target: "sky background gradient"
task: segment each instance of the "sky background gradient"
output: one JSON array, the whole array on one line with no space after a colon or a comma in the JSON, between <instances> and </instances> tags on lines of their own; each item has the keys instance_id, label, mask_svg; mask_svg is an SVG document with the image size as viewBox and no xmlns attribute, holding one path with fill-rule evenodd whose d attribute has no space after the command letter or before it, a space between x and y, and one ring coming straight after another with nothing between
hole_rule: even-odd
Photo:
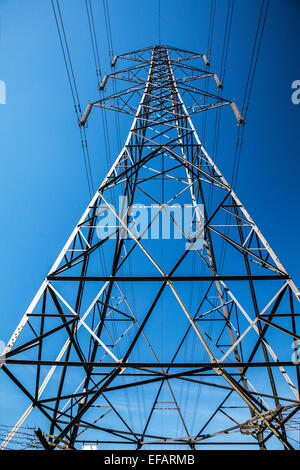
<instances>
[{"instance_id":1,"label":"sky background gradient","mask_svg":"<svg viewBox=\"0 0 300 470\"><path fill-rule=\"evenodd\" d=\"M1 258L1 321L0 340L7 341L89 201L89 196L78 129L50 0L0 0L1 31L0 42L0 79L7 83L6 105L0 105L1 135L1 177L0 194L2 221L0 234ZM296 284L300 286L299 249L299 143L300 105L291 104L292 82L300 78L299 43L300 2L296 0L271 0L248 113L236 192ZM115 55L158 43L158 0L109 0L113 46ZM206 53L209 22L210 2L205 0L161 0L161 43L202 53ZM224 97L234 98L241 108L261 1L255 0L235 0L224 92ZM82 108L86 107L87 101L97 99L97 84L84 0L61 0L61 6ZM222 113L217 162L226 179L230 180L237 131L232 113L227 109ZM87 130L94 181L97 187L108 171L104 154L104 133L99 124ZM210 69L219 73L224 34L227 0L217 0ZM108 49L102 1L93 1L102 72L110 71ZM14 406L17 397L13 386L6 389L0 386L0 400L8 400L5 415L0 417L3 422L20 417ZM111 126L112 162L117 155L118 146L115 142L115 128ZM121 119L121 133L123 142L129 129L128 121ZM209 131L204 145L212 156L212 131Z\"/></svg>"}]
</instances>

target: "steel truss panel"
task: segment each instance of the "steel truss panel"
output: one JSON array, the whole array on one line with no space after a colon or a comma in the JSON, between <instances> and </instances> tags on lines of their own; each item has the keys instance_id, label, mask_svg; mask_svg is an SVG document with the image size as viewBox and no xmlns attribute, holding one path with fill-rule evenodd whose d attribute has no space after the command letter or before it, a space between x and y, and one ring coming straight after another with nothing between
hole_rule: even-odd
<instances>
[{"instance_id":1,"label":"steel truss panel","mask_svg":"<svg viewBox=\"0 0 300 470\"><path fill-rule=\"evenodd\" d=\"M230 104L239 123L244 124L235 104L216 93L204 92L203 81L213 79L220 88L219 78L207 69L208 59L201 54L166 46L155 46L114 57L112 67L129 60L131 66L107 75L100 87L108 86L112 80L118 81L124 88L89 104L80 124L84 127L91 112L100 107L135 115L123 149L84 212L9 341L0 366L3 372L32 402L0 447L4 450L33 410L43 417L43 426L36 433L45 449L76 448L84 441L100 443L101 449L116 443L137 449L169 445L196 449L207 444L222 448L231 445L293 449L293 439L289 430L289 422L299 410L299 365L292 357L292 342L300 339L298 332L298 289L255 223L200 141L190 115ZM175 219L174 205L192 207L193 223L202 229L188 235ZM175 229L180 241L147 236L162 217ZM137 202L154 209L143 228L134 218L132 208ZM99 236L103 213L112 216L110 230Z\"/></svg>"}]
</instances>

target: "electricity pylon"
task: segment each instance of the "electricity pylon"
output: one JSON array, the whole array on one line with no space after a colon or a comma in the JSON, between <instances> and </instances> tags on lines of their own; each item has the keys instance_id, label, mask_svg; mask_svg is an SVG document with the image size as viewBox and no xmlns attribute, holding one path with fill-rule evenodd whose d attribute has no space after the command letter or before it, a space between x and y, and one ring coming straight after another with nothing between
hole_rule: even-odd
<instances>
[{"instance_id":1,"label":"electricity pylon","mask_svg":"<svg viewBox=\"0 0 300 470\"><path fill-rule=\"evenodd\" d=\"M219 90L222 85L217 75L208 70L209 62L205 55L161 45L114 57L112 66L128 60L131 66L103 77L100 92L114 80L120 84L120 90L89 104L79 125L85 126L91 112L99 107L125 113L134 117L125 145L79 221L7 345L1 366L3 371L26 395L30 405L2 444L3 450L32 411L39 413L41 424L37 434L45 449L76 448L83 442L97 442L100 448L162 448L166 446L198 449L210 444L223 448L233 445L293 449L293 440L289 435L288 422L299 409L299 371L297 352L298 290L257 226L200 141L190 115L229 105L239 125L245 124L235 103L205 89L203 82L213 80Z\"/></svg>"}]
</instances>

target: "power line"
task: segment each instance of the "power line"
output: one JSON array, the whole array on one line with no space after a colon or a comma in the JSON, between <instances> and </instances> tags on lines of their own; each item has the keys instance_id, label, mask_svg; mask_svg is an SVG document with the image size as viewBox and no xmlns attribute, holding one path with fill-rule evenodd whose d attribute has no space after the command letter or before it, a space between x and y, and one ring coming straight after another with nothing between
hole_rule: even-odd
<instances>
[{"instance_id":1,"label":"power line","mask_svg":"<svg viewBox=\"0 0 300 470\"><path fill-rule=\"evenodd\" d=\"M214 33L215 14L216 6L216 0L212 0L211 4L210 13L209 29L208 34L207 52L206 54L209 60L212 54L212 48ZM202 131L202 139L205 140L206 132L207 119L207 115L205 112L203 116ZM205 78L205 91L207 94L209 87L209 82L210 84L209 78ZM203 102L205 106L207 100L205 94Z\"/></svg>"},{"instance_id":2,"label":"power line","mask_svg":"<svg viewBox=\"0 0 300 470\"><path fill-rule=\"evenodd\" d=\"M111 62L112 62L114 55L113 41L112 38L111 25L109 9L108 5L107 0L103 0L103 4L105 20L107 37L109 52L110 63ZM119 148L120 150L121 148L121 139L120 124L119 115L116 111L115 115L115 119L116 131ZM116 88L116 84L115 79L112 79L113 92L115 95L117 91ZM117 106L119 106L119 100L117 96L116 100L117 102Z\"/></svg>"},{"instance_id":3,"label":"power line","mask_svg":"<svg viewBox=\"0 0 300 470\"><path fill-rule=\"evenodd\" d=\"M220 69L220 79L222 84L224 85L224 82L228 57L228 52L230 40L231 28L234 6L234 0L228 0L226 23L224 35L222 54L221 64ZM222 108L218 107L216 111L216 115L214 131L213 150L214 160L216 164L218 154L218 150L219 134ZM209 200L208 207L210 212L213 201L213 192L211 187L209 196ZM223 93L223 89L218 90L218 94L222 99Z\"/></svg>"},{"instance_id":4,"label":"power line","mask_svg":"<svg viewBox=\"0 0 300 470\"><path fill-rule=\"evenodd\" d=\"M108 7L107 0L103 0L103 4L104 10L105 20L107 35L109 50L109 54L111 61L114 55L113 48L111 29L110 20L109 10Z\"/></svg>"},{"instance_id":5,"label":"power line","mask_svg":"<svg viewBox=\"0 0 300 470\"><path fill-rule=\"evenodd\" d=\"M262 0L256 31L253 44L252 51L248 73L245 88L242 110L242 115L246 121L246 118L250 102L250 99L253 87L256 70L262 42L263 34L266 22L269 6L269 0ZM244 134L245 126L239 126L238 128L233 167L231 179L231 185L235 190L240 162L241 154L244 138ZM222 272L226 254L226 246L224 241L223 241L221 253L220 273ZM226 221L226 226L229 222L231 216L227 212ZM228 231L225 228L225 235Z\"/></svg>"},{"instance_id":6,"label":"power line","mask_svg":"<svg viewBox=\"0 0 300 470\"><path fill-rule=\"evenodd\" d=\"M263 0L261 6L258 23L255 36L254 42L248 74L245 89L242 110L242 115L246 121L246 118L250 102L257 65L260 52L263 34L267 17L269 5L269 0ZM240 133L239 140L239 148L237 149L236 160L236 168L233 174L232 183L234 189L236 184L239 167L241 152L243 141L244 130L244 126L239 126ZM238 141L237 144L238 147Z\"/></svg>"},{"instance_id":7,"label":"power line","mask_svg":"<svg viewBox=\"0 0 300 470\"><path fill-rule=\"evenodd\" d=\"M101 81L102 76L101 71L100 60L98 46L96 33L94 20L93 11L92 7L91 0L85 0L87 15L90 35L92 46L93 55L94 59L97 79L98 87L99 88Z\"/></svg>"},{"instance_id":8,"label":"power line","mask_svg":"<svg viewBox=\"0 0 300 470\"><path fill-rule=\"evenodd\" d=\"M69 83L72 96L76 115L78 115L77 116L79 120L79 111L81 114L81 110L77 109L77 102L76 104L74 85L73 86L72 78L70 73L65 50L62 37L60 28L56 11L54 4L54 0L51 0L54 15L58 33L60 43L62 51L66 69Z\"/></svg>"},{"instance_id":9,"label":"power line","mask_svg":"<svg viewBox=\"0 0 300 470\"><path fill-rule=\"evenodd\" d=\"M98 42L94 17L94 14L91 0L86 0L86 9L91 42L94 60L96 75L97 83L99 94L100 100L102 97L102 93L100 90L100 84L102 80L102 76L101 65ZM112 165L110 154L111 156L109 138L107 120L106 115L102 107L101 109L101 116L104 139L105 155L106 159L107 169L109 169Z\"/></svg>"},{"instance_id":10,"label":"power line","mask_svg":"<svg viewBox=\"0 0 300 470\"><path fill-rule=\"evenodd\" d=\"M158 40L160 46L161 43L161 5L160 0L158 0Z\"/></svg>"},{"instance_id":11,"label":"power line","mask_svg":"<svg viewBox=\"0 0 300 470\"><path fill-rule=\"evenodd\" d=\"M72 97L77 120L79 122L81 118L81 108L78 90L69 48L62 15L59 3L59 0L56 0L56 7L54 1L55 0L51 0L54 16L64 61ZM90 159L86 134L85 129L80 128L80 132L81 144L84 161L86 175L90 197L92 197L94 190Z\"/></svg>"},{"instance_id":12,"label":"power line","mask_svg":"<svg viewBox=\"0 0 300 470\"><path fill-rule=\"evenodd\" d=\"M230 39L231 32L232 20L234 8L235 3L234 0L228 0L228 4L226 22L224 38L223 46L221 63L220 76L221 83L224 85L224 81L225 77L227 60L228 60L228 55Z\"/></svg>"}]
</instances>

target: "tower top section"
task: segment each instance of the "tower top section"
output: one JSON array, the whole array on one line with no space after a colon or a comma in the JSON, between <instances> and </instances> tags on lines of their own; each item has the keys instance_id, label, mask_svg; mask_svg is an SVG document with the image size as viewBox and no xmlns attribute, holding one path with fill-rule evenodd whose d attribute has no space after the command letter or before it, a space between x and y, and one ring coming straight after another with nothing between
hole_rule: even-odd
<instances>
[{"instance_id":1,"label":"tower top section","mask_svg":"<svg viewBox=\"0 0 300 470\"><path fill-rule=\"evenodd\" d=\"M244 120L233 100L223 97L220 92L223 86L219 77L216 73L209 70L210 63L206 55L166 45L155 45L149 47L117 55L113 59L111 65L111 72L103 77L99 90L101 98L88 104L86 110L79 123L80 126L85 126L93 107L99 107L121 112L135 116L142 93L149 82L157 89L159 87L163 89L172 82L178 92L186 95L185 100L187 110L190 115L223 106L230 105L239 125L244 124ZM211 92L206 89L203 82L206 79L213 80L215 91Z\"/></svg>"}]
</instances>

